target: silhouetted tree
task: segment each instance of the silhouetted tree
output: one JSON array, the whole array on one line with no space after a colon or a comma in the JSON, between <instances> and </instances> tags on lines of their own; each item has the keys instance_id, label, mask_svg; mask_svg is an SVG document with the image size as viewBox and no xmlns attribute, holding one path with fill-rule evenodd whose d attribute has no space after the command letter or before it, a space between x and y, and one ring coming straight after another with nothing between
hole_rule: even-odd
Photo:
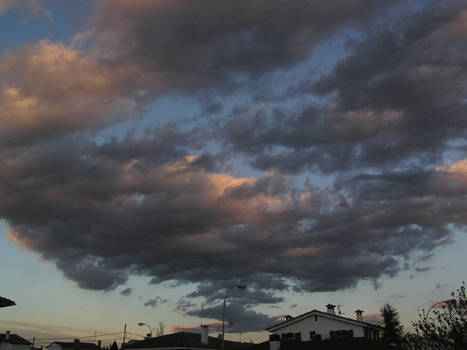
<instances>
[{"instance_id":1,"label":"silhouetted tree","mask_svg":"<svg viewBox=\"0 0 467 350\"><path fill-rule=\"evenodd\" d=\"M381 323L384 328L384 331L382 340L388 343L400 343L402 338L403 331L403 327L399 319L399 314L396 308L388 303L386 303L381 307L380 311L382 315L382 319Z\"/></svg>"},{"instance_id":2,"label":"silhouetted tree","mask_svg":"<svg viewBox=\"0 0 467 350\"><path fill-rule=\"evenodd\" d=\"M463 350L467 349L467 303L465 281L461 285L456 291L451 293L453 299L448 300L444 303L440 303L441 308L433 309L433 313L429 313L435 304L427 311L423 309L419 314L419 320L412 323L416 333L407 335L406 340L405 348L414 350L425 349L454 350Z\"/></svg>"}]
</instances>

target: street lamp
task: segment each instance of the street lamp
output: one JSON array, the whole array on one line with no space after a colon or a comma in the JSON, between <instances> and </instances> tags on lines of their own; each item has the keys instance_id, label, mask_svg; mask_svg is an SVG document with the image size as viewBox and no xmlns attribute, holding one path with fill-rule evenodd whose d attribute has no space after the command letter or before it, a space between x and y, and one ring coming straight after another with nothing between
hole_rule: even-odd
<instances>
[{"instance_id":1,"label":"street lamp","mask_svg":"<svg viewBox=\"0 0 467 350\"><path fill-rule=\"evenodd\" d=\"M436 306L442 304L456 304L456 299L446 299L448 300L443 300L435 303L429 308L425 316L424 320L426 321L428 317L430 311Z\"/></svg>"},{"instance_id":2,"label":"street lamp","mask_svg":"<svg viewBox=\"0 0 467 350\"><path fill-rule=\"evenodd\" d=\"M0 308L5 307L13 306L17 304L14 301L0 296Z\"/></svg>"},{"instance_id":3,"label":"street lamp","mask_svg":"<svg viewBox=\"0 0 467 350\"><path fill-rule=\"evenodd\" d=\"M223 303L223 307L222 326L222 345L221 349L224 350L224 346L225 328L225 315L226 301L228 297L229 292L233 289L236 288L243 291L247 289L247 286L245 285L234 285L227 289L227 290Z\"/></svg>"},{"instance_id":4,"label":"street lamp","mask_svg":"<svg viewBox=\"0 0 467 350\"><path fill-rule=\"evenodd\" d=\"M143 322L139 322L138 325L139 326L147 326L149 329L149 333L147 334L147 338L153 337L152 336L152 329L148 324Z\"/></svg>"}]
</instances>

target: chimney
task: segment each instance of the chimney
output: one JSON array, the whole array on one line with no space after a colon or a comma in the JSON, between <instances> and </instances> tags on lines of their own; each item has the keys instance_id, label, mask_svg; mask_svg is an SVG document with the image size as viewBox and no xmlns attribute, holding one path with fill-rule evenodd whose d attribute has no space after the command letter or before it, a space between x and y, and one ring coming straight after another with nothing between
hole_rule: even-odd
<instances>
[{"instance_id":1,"label":"chimney","mask_svg":"<svg viewBox=\"0 0 467 350\"><path fill-rule=\"evenodd\" d=\"M329 304L326 305L327 311L327 313L335 315L336 314L335 311L335 305Z\"/></svg>"},{"instance_id":2,"label":"chimney","mask_svg":"<svg viewBox=\"0 0 467 350\"><path fill-rule=\"evenodd\" d=\"M363 310L358 309L355 311L356 315L356 320L359 321L363 321L363 315L362 317L363 311Z\"/></svg>"},{"instance_id":3,"label":"chimney","mask_svg":"<svg viewBox=\"0 0 467 350\"><path fill-rule=\"evenodd\" d=\"M209 326L207 325L201 325L201 344L206 345L208 345L209 341L209 337L208 334L209 330Z\"/></svg>"},{"instance_id":4,"label":"chimney","mask_svg":"<svg viewBox=\"0 0 467 350\"><path fill-rule=\"evenodd\" d=\"M10 337L10 332L11 331L7 330L5 335L5 339L3 340L8 341L9 341Z\"/></svg>"}]
</instances>

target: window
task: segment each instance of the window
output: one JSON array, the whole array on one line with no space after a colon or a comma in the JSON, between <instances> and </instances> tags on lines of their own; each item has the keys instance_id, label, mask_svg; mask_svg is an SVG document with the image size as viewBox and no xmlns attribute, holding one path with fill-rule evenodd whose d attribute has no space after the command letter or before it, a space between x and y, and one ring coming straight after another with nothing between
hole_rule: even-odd
<instances>
[{"instance_id":1,"label":"window","mask_svg":"<svg viewBox=\"0 0 467 350\"><path fill-rule=\"evenodd\" d=\"M353 330L338 330L336 331L330 331L330 337L334 339L344 339L353 338Z\"/></svg>"},{"instance_id":2,"label":"window","mask_svg":"<svg viewBox=\"0 0 467 350\"><path fill-rule=\"evenodd\" d=\"M295 333L294 336L294 340L297 341L301 341L301 333L299 332L297 333Z\"/></svg>"},{"instance_id":3,"label":"window","mask_svg":"<svg viewBox=\"0 0 467 350\"><path fill-rule=\"evenodd\" d=\"M315 322L318 321L318 317L316 314L314 317Z\"/></svg>"}]
</instances>

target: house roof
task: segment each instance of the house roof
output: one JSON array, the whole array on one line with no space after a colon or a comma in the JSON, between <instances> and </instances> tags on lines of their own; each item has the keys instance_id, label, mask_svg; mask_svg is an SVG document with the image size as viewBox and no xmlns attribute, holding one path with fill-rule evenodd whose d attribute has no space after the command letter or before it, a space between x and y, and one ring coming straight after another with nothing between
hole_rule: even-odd
<instances>
[{"instance_id":1,"label":"house roof","mask_svg":"<svg viewBox=\"0 0 467 350\"><path fill-rule=\"evenodd\" d=\"M277 330L293 324L301 321L315 315L319 315L327 318L334 319L361 326L369 328L378 329L382 329L383 327L363 321L360 321L338 315L331 314L327 312L323 312L315 309L288 320L269 327L265 329L272 332Z\"/></svg>"},{"instance_id":2,"label":"house roof","mask_svg":"<svg viewBox=\"0 0 467 350\"><path fill-rule=\"evenodd\" d=\"M10 332L8 340L5 340L6 334L0 334L0 343L3 342L7 342L12 344L27 345L31 345L31 343L27 340L15 334L11 334Z\"/></svg>"},{"instance_id":3,"label":"house roof","mask_svg":"<svg viewBox=\"0 0 467 350\"><path fill-rule=\"evenodd\" d=\"M50 347L52 344L56 344L59 345L63 348L75 348L75 345L77 348L78 343L72 342L54 342L50 344L46 347ZM79 348L82 349L98 349L98 347L97 345L93 343L79 342Z\"/></svg>"},{"instance_id":4,"label":"house roof","mask_svg":"<svg viewBox=\"0 0 467 350\"><path fill-rule=\"evenodd\" d=\"M0 307L4 307L13 306L17 304L15 302L11 300L0 296Z\"/></svg>"},{"instance_id":5,"label":"house roof","mask_svg":"<svg viewBox=\"0 0 467 350\"><path fill-rule=\"evenodd\" d=\"M221 349L221 339L213 337L209 337L209 344L201 344L201 335L196 333L184 332L178 332L170 334L138 341L131 341L124 345L126 349L153 348L206 348ZM224 340L225 349L239 349L251 346L251 343L243 343Z\"/></svg>"}]
</instances>

